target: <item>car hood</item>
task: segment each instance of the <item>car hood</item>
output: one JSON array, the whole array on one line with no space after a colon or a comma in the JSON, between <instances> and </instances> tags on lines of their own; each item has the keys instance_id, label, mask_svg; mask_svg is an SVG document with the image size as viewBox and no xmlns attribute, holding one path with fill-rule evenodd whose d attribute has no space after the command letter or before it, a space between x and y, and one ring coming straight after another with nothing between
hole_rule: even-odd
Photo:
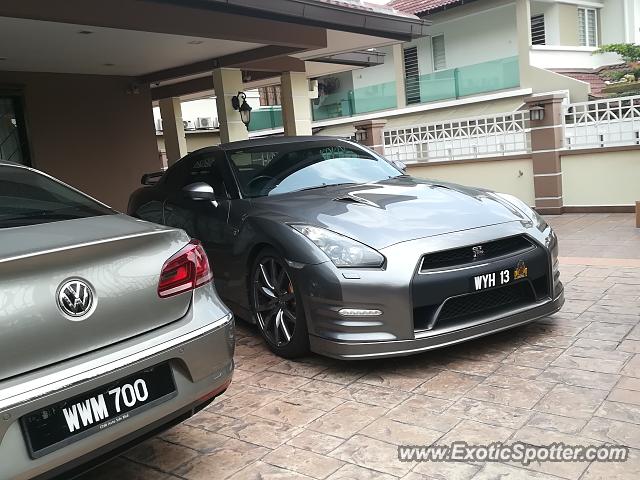
<instances>
[{"instance_id":1,"label":"car hood","mask_svg":"<svg viewBox=\"0 0 640 480\"><path fill-rule=\"evenodd\" d=\"M515 221L528 222L528 218L513 206L489 191L452 184L423 180L405 176L374 183L357 185L330 186L257 199L254 204L259 210L258 214L268 211L285 221L305 223L320 226L355 239L378 249L405 241L497 224Z\"/></svg>"}]
</instances>

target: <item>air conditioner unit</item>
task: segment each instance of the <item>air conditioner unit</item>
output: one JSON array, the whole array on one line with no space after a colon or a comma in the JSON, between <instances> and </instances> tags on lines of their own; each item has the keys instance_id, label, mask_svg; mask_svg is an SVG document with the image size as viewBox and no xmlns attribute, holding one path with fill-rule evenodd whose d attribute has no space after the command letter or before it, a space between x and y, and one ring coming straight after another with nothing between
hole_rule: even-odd
<instances>
[{"instance_id":1,"label":"air conditioner unit","mask_svg":"<svg viewBox=\"0 0 640 480\"><path fill-rule=\"evenodd\" d=\"M219 128L219 120L218 118L214 118L212 124L212 128Z\"/></svg>"},{"instance_id":2,"label":"air conditioner unit","mask_svg":"<svg viewBox=\"0 0 640 480\"><path fill-rule=\"evenodd\" d=\"M162 120L163 119L160 118L156 119L156 131L163 131Z\"/></svg>"},{"instance_id":3,"label":"air conditioner unit","mask_svg":"<svg viewBox=\"0 0 640 480\"><path fill-rule=\"evenodd\" d=\"M194 130L197 128L194 126L194 122L191 120L183 120L183 126L184 130Z\"/></svg>"},{"instance_id":4,"label":"air conditioner unit","mask_svg":"<svg viewBox=\"0 0 640 480\"><path fill-rule=\"evenodd\" d=\"M213 121L211 117L198 117L196 123L196 128L201 129L212 129L213 127Z\"/></svg>"}]
</instances>

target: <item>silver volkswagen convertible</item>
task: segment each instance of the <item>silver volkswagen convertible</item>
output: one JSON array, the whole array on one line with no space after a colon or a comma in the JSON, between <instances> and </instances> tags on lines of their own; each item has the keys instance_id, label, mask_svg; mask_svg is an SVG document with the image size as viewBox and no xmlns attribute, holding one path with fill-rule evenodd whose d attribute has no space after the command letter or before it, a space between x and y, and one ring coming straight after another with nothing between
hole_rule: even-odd
<instances>
[{"instance_id":1,"label":"silver volkswagen convertible","mask_svg":"<svg viewBox=\"0 0 640 480\"><path fill-rule=\"evenodd\" d=\"M178 229L155 225L120 214L46 175L26 167L0 162L0 479L69 477L192 415L224 391L232 380L234 343L232 315L219 299L213 287L210 264L202 246Z\"/></svg>"}]
</instances>

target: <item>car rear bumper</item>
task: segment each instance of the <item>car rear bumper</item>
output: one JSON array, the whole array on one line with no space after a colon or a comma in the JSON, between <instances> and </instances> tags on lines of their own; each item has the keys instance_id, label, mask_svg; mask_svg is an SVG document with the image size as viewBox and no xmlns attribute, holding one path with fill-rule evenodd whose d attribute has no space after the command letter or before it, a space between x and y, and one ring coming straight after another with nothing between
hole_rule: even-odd
<instances>
[{"instance_id":1,"label":"car rear bumper","mask_svg":"<svg viewBox=\"0 0 640 480\"><path fill-rule=\"evenodd\" d=\"M127 451L140 443L161 433L186 420L207 406L220 395L224 393L231 382L231 377L203 399L194 402L166 416L101 448L38 476L32 480L62 480L75 477Z\"/></svg>"},{"instance_id":2,"label":"car rear bumper","mask_svg":"<svg viewBox=\"0 0 640 480\"><path fill-rule=\"evenodd\" d=\"M0 390L4 395L0 406L0 480L10 479L20 480L30 478L47 479L61 476L68 479L68 471L75 471L87 462L98 462L165 428L182 420L226 390L233 375L234 327L231 314L216 307L210 300L215 294L210 286L195 294L193 303L187 318L153 332L125 342L99 354L91 355L91 359L72 359L66 369L59 369L52 375L41 374L42 383L39 389L26 390L24 395L5 396L12 386ZM132 411L129 418L38 458L31 458L20 423L20 418L30 413L103 386L153 366L167 363L171 367L177 394L156 406L138 412ZM26 379L20 385L31 385Z\"/></svg>"},{"instance_id":3,"label":"car rear bumper","mask_svg":"<svg viewBox=\"0 0 640 480\"><path fill-rule=\"evenodd\" d=\"M556 298L541 302L532 307L495 318L490 317L466 326L446 332L426 332L416 333L415 338L410 340L363 342L339 342L316 336L310 336L310 345L312 351L331 357L341 359L368 359L410 355L455 344L526 324L557 312L564 303L564 294L562 289Z\"/></svg>"}]
</instances>

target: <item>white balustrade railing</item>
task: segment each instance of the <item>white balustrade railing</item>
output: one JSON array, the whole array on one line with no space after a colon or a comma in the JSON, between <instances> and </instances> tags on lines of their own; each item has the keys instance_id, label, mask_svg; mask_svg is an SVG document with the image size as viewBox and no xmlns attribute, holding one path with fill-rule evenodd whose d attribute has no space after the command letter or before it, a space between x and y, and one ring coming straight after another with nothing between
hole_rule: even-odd
<instances>
[{"instance_id":1,"label":"white balustrade railing","mask_svg":"<svg viewBox=\"0 0 640 480\"><path fill-rule=\"evenodd\" d=\"M640 145L640 95L569 104L566 104L564 113L565 133L565 148L570 149L596 148L631 145Z\"/></svg>"},{"instance_id":2,"label":"white balustrade railing","mask_svg":"<svg viewBox=\"0 0 640 480\"><path fill-rule=\"evenodd\" d=\"M431 123L400 128L388 128L383 133L385 156L389 159L410 163L449 160L457 160L528 153L530 149L529 130L527 126L529 111L518 111L502 114Z\"/></svg>"},{"instance_id":3,"label":"white balustrade railing","mask_svg":"<svg viewBox=\"0 0 640 480\"><path fill-rule=\"evenodd\" d=\"M458 160L529 153L531 148L529 121L529 112L522 110L508 113L385 129L383 135L385 156L391 160L398 160L408 163L416 163L447 160ZM577 149L640 145L640 95L568 104L563 106L565 149Z\"/></svg>"}]
</instances>

